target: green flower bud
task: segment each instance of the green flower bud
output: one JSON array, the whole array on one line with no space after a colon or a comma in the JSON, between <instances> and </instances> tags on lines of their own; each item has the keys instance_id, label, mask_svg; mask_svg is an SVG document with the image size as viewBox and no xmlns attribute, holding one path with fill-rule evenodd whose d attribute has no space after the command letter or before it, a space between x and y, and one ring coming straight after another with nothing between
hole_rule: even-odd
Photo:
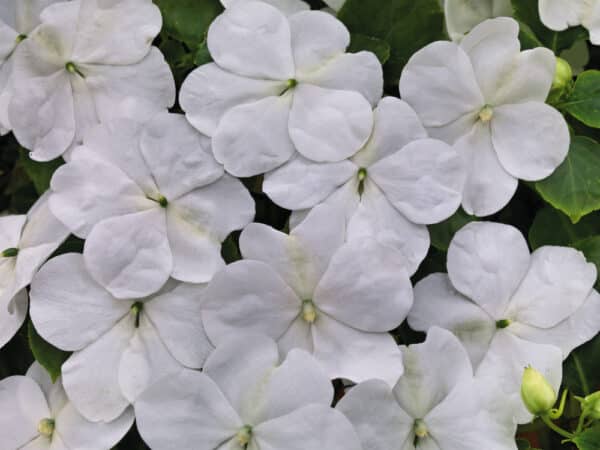
<instances>
[{"instance_id":1,"label":"green flower bud","mask_svg":"<svg viewBox=\"0 0 600 450\"><path fill-rule=\"evenodd\" d=\"M585 415L595 420L600 420L600 391L598 391L585 397L582 402L582 409Z\"/></svg>"},{"instance_id":2,"label":"green flower bud","mask_svg":"<svg viewBox=\"0 0 600 450\"><path fill-rule=\"evenodd\" d=\"M527 367L524 371L521 388L521 396L524 403L527 408L533 415L538 416L545 415L550 411L557 400L557 395L554 389L551 385L541 373L532 367Z\"/></svg>"},{"instance_id":3,"label":"green flower bud","mask_svg":"<svg viewBox=\"0 0 600 450\"><path fill-rule=\"evenodd\" d=\"M551 89L554 91L557 90L561 91L565 89L569 84L572 80L573 76L573 72L571 67L568 62L558 56L556 59L556 69L554 78Z\"/></svg>"}]
</instances>

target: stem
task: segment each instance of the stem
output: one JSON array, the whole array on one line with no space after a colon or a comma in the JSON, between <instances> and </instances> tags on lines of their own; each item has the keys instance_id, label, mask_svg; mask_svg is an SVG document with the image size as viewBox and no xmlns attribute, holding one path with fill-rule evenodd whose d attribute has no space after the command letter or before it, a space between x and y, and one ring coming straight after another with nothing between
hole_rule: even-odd
<instances>
[{"instance_id":1,"label":"stem","mask_svg":"<svg viewBox=\"0 0 600 450\"><path fill-rule=\"evenodd\" d=\"M556 420L558 419L563 415L567 397L568 392L568 388L563 391L558 409L552 409L549 414L549 416L552 420Z\"/></svg>"},{"instance_id":2,"label":"stem","mask_svg":"<svg viewBox=\"0 0 600 450\"><path fill-rule=\"evenodd\" d=\"M568 439L572 439L576 436L574 434L567 431L552 422L550 418L546 415L542 415L544 416L540 416L540 417L545 424L552 430L558 434Z\"/></svg>"},{"instance_id":3,"label":"stem","mask_svg":"<svg viewBox=\"0 0 600 450\"><path fill-rule=\"evenodd\" d=\"M577 434L581 432L583 430L586 417L586 416L585 412L583 412L579 419L575 434L576 433Z\"/></svg>"}]
</instances>

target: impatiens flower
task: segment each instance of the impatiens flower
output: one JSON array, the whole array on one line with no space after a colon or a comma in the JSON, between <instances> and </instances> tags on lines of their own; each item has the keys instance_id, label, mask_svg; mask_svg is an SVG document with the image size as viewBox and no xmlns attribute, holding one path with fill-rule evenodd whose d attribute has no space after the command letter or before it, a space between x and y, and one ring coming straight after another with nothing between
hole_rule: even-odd
<instances>
[{"instance_id":1,"label":"impatiens flower","mask_svg":"<svg viewBox=\"0 0 600 450\"><path fill-rule=\"evenodd\" d=\"M269 171L288 161L297 150L306 158L320 162L335 162L344 160L362 147L369 137L372 125L372 109L382 94L383 78L381 65L375 55L369 52L350 54L344 53L350 42L350 34L343 24L330 14L319 11L303 11L287 17L279 10L263 2L238 1L215 19L208 31L207 44L214 62L200 67L190 74L182 86L180 101L188 119L202 133L213 137L213 149L216 159L224 164L226 171L236 176L251 176Z\"/></svg>"},{"instance_id":2,"label":"impatiens flower","mask_svg":"<svg viewBox=\"0 0 600 450\"><path fill-rule=\"evenodd\" d=\"M460 41L469 31L482 22L488 19L504 16L513 16L513 10L511 0L445 0L444 5L445 17L447 30L450 37L453 41Z\"/></svg>"},{"instance_id":3,"label":"impatiens flower","mask_svg":"<svg viewBox=\"0 0 600 450\"><path fill-rule=\"evenodd\" d=\"M301 11L309 10L310 6L302 0L258 0L271 5L277 8L287 15L291 15ZM228 8L234 4L252 1L257 1L255 0L220 0L224 7Z\"/></svg>"},{"instance_id":4,"label":"impatiens flower","mask_svg":"<svg viewBox=\"0 0 600 450\"><path fill-rule=\"evenodd\" d=\"M0 217L0 347L4 346L14 335L22 325L27 314L28 302L28 296L26 288L30 283L35 273L44 262L60 245L68 237L69 232L51 213L48 206L48 198L45 194L36 203L26 215L14 215Z\"/></svg>"},{"instance_id":5,"label":"impatiens flower","mask_svg":"<svg viewBox=\"0 0 600 450\"><path fill-rule=\"evenodd\" d=\"M144 298L116 299L88 275L81 254L65 254L52 259L42 267L32 282L30 314L36 329L42 337L60 349L74 352L62 366L63 385L71 401L87 419L109 421L119 417L146 387L167 374L179 371L183 367L200 368L211 349L202 327L201 314L203 285L192 285L170 281L155 295Z\"/></svg>"},{"instance_id":6,"label":"impatiens flower","mask_svg":"<svg viewBox=\"0 0 600 450\"><path fill-rule=\"evenodd\" d=\"M142 395L135 406L137 426L143 438L152 449L205 450L223 449L232 450L325 450L361 450L358 438L351 425L343 415L330 407L333 400L333 388L327 376L317 362L304 351L294 350L281 362L275 342L263 336L250 335L231 338L219 346L207 359L203 373L187 370L159 381Z\"/></svg>"},{"instance_id":7,"label":"impatiens flower","mask_svg":"<svg viewBox=\"0 0 600 450\"><path fill-rule=\"evenodd\" d=\"M38 24L41 11L47 6L59 0L3 0L0 4L0 134L6 134L11 128L8 117L8 106L11 96L11 91L12 57L17 47Z\"/></svg>"},{"instance_id":8,"label":"impatiens flower","mask_svg":"<svg viewBox=\"0 0 600 450\"><path fill-rule=\"evenodd\" d=\"M0 433L0 447L4 450L106 450L117 444L130 428L134 419L133 411L129 409L112 422L91 422L84 418L66 397L60 377L53 384L48 374L39 364L35 363L29 369L26 376L11 376L0 381L0 429L4 432Z\"/></svg>"},{"instance_id":9,"label":"impatiens flower","mask_svg":"<svg viewBox=\"0 0 600 450\"><path fill-rule=\"evenodd\" d=\"M520 52L518 23L511 18L498 18L483 22L472 30L459 44L441 41L430 44L412 56L404 70L400 82L401 95L417 112L430 135L455 145L467 165L467 178L462 205L466 212L479 216L485 216L497 212L507 204L515 193L519 179L534 181L547 177L560 165L567 155L570 141L568 126L562 115L544 102L550 90L555 73L556 59L550 49L540 48Z\"/></svg>"},{"instance_id":10,"label":"impatiens flower","mask_svg":"<svg viewBox=\"0 0 600 450\"><path fill-rule=\"evenodd\" d=\"M530 255L526 242L520 232L512 226L486 222L466 224L454 237L448 251L447 274L435 273L421 280L415 287L415 303L407 320L413 329L425 331L432 326L440 326L454 332L465 346L476 370L477 377L500 386L504 392L504 402L512 402L515 416L520 423L529 421L531 417L522 404L519 393L523 368L530 365L542 372L557 391L560 385L562 360L575 348L595 336L600 330L600 294L593 289L597 274L596 266L587 262L582 253L571 248L546 246L538 249Z\"/></svg>"},{"instance_id":11,"label":"impatiens flower","mask_svg":"<svg viewBox=\"0 0 600 450\"><path fill-rule=\"evenodd\" d=\"M301 348L314 355L332 378L346 378L355 382L378 377L393 385L402 372L402 359L394 340L387 332L401 324L412 304L412 289L401 254L394 249L367 238L344 244L344 221L342 215L323 205L314 209L305 220L288 235L261 224L250 224L240 235L240 248L245 260L234 263L217 273L207 288L203 322L208 336L214 345L218 345L229 336L245 331L265 334L277 340L283 355L295 348Z\"/></svg>"},{"instance_id":12,"label":"impatiens flower","mask_svg":"<svg viewBox=\"0 0 600 450\"><path fill-rule=\"evenodd\" d=\"M555 31L563 31L572 26L582 25L589 31L590 41L595 45L600 45L600 1L596 0L539 0L539 10L540 18L544 25Z\"/></svg>"},{"instance_id":13,"label":"impatiens flower","mask_svg":"<svg viewBox=\"0 0 600 450\"><path fill-rule=\"evenodd\" d=\"M151 47L152 41L161 29L161 13L151 0L121 0L113 1L89 0L74 0L50 5L41 13L41 23L19 46L13 57L12 96L7 115L20 145L31 150L33 159L44 161L56 158L73 145L79 143L86 130L100 122L113 118L116 104L125 96L143 97L154 111L159 111L173 104L175 96L175 86L169 67L158 49Z\"/></svg>"},{"instance_id":14,"label":"impatiens flower","mask_svg":"<svg viewBox=\"0 0 600 450\"><path fill-rule=\"evenodd\" d=\"M208 282L218 269L225 265L221 255L221 244L232 231L242 228L254 218L254 202L240 181L224 174L223 168L213 158L209 140L191 127L182 115L162 113L143 125L125 118L106 123L91 129L84 139L84 145L75 149L68 164L58 169L51 182L53 193L50 198L51 209L76 235L86 239L84 253L86 266L93 278L118 298L143 297L159 290L170 276L178 280L194 283Z\"/></svg>"},{"instance_id":15,"label":"impatiens flower","mask_svg":"<svg viewBox=\"0 0 600 450\"><path fill-rule=\"evenodd\" d=\"M315 162L297 154L291 161L265 176L263 190L274 202L288 209L299 210L310 208L323 201L334 206L336 211L342 211L348 222L348 240L375 238L400 250L406 259L406 267L410 274L414 273L429 249L429 236L426 225L439 222L451 216L460 205L465 174L460 156L448 145L441 141L426 139L427 135L416 114L405 102L393 97L386 97L379 102L374 114L374 126L370 139L360 151L347 159L336 163Z\"/></svg>"},{"instance_id":16,"label":"impatiens flower","mask_svg":"<svg viewBox=\"0 0 600 450\"><path fill-rule=\"evenodd\" d=\"M437 328L431 328L424 343L401 348L404 359L405 373L393 388L378 380L370 380L360 384L350 390L337 406L350 420L355 427L363 445L363 450L389 450L393 449L412 450L516 450L514 439L515 426L503 427L491 418L479 392L468 356L460 343L450 332Z\"/></svg>"}]
</instances>

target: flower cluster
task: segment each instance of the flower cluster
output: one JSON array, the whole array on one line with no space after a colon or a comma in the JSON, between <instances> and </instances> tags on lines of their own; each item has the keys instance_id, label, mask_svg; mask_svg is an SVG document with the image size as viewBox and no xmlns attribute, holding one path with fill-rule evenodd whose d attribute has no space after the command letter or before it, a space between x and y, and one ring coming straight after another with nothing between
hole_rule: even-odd
<instances>
[{"instance_id":1,"label":"flower cluster","mask_svg":"<svg viewBox=\"0 0 600 450\"><path fill-rule=\"evenodd\" d=\"M223 10L209 27L205 42L212 60L187 74L179 94L180 113L166 110L175 104L175 79L160 50L152 45L162 27L161 11L149 0L4 0L0 8L0 130L12 133L35 161L47 161L62 156L66 162L53 172L50 187L26 215L0 216L0 347L12 339L28 316L41 339L68 354L54 383L36 362L25 375L0 380L0 419L0 449L107 450L117 444L135 422L141 436L152 449L249 450L516 450L515 428L539 414L520 399L523 368L533 366L549 380L545 390L559 392L563 362L574 349L600 333L600 294L594 289L598 270L580 251L564 246L543 246L531 252L519 229L491 221L473 221L454 233L447 252L447 273L431 273L414 284L412 280L430 250L429 226L449 219L461 208L475 220L498 212L512 200L520 180L537 181L551 176L567 157L571 138L564 116L546 102L555 78L557 59L549 48L520 49L519 30L508 1L445 1L446 19L451 40L430 43L410 57L395 88L384 97L384 71L375 53L350 51L351 33L334 14L345 2L330 0L329 10L314 11L302 0L222 0ZM595 43L594 1L539 1L541 19L553 30L583 23ZM246 187L248 177L261 177L261 195L292 213L284 231L255 221L255 199ZM424 342L399 346L394 332L405 323L426 335ZM56 252L70 234L85 241L82 253ZM224 241L239 246L240 257L227 265L222 249ZM582 399L591 416L596 405Z\"/></svg>"}]
</instances>

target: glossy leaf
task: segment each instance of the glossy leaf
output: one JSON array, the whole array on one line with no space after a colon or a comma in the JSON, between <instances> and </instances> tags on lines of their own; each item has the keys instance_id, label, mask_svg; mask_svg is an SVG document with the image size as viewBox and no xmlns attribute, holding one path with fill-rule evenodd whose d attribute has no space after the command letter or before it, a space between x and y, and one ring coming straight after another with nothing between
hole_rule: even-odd
<instances>
[{"instance_id":1,"label":"glossy leaf","mask_svg":"<svg viewBox=\"0 0 600 450\"><path fill-rule=\"evenodd\" d=\"M574 117L590 127L596 128L600 128L600 71L596 70L589 70L579 75L570 94L567 99L556 106L565 110Z\"/></svg>"},{"instance_id":2,"label":"glossy leaf","mask_svg":"<svg viewBox=\"0 0 600 450\"><path fill-rule=\"evenodd\" d=\"M31 351L34 357L39 364L47 370L53 382L60 376L62 365L70 355L70 353L59 349L44 340L37 332L32 322L28 321L28 340Z\"/></svg>"}]
</instances>

